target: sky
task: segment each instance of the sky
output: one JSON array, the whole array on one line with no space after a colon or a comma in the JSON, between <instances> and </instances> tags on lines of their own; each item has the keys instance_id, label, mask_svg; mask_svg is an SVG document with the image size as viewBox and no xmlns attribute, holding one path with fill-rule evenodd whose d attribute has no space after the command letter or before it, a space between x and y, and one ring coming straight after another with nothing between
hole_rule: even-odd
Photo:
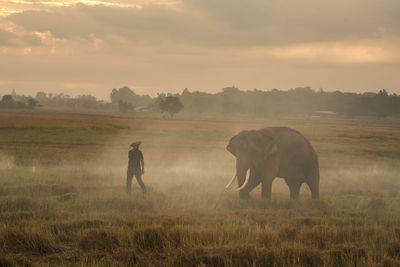
<instances>
[{"instance_id":1,"label":"sky","mask_svg":"<svg viewBox=\"0 0 400 267\"><path fill-rule=\"evenodd\" d=\"M34 95L39 91L67 94L71 95L88 94L107 100L112 89L127 86L139 94L155 95L161 92L181 93L185 87L191 91L218 92L224 87L235 86L243 90L269 90L273 88L284 90L299 87L310 86L316 90L354 92L376 92L384 88L390 93L400 94L400 0L394 0L161 0L90 0L82 1L0 0L0 94L10 93L14 89L19 94Z\"/></svg>"}]
</instances>

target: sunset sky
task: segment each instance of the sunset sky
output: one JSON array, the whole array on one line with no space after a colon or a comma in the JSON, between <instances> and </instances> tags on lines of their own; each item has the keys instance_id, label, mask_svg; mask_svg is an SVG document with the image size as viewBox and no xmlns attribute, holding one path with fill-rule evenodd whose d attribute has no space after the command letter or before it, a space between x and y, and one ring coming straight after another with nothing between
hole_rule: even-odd
<instances>
[{"instance_id":1,"label":"sunset sky","mask_svg":"<svg viewBox=\"0 0 400 267\"><path fill-rule=\"evenodd\" d=\"M156 0L80 1L0 0L0 94L10 93L13 88L19 94L35 95L37 91L42 91L75 95L88 93L107 100L111 89L128 86L137 93L154 95L158 92L181 92L186 87L191 91L219 92L221 88L234 85L243 90L279 88L283 90L304 86L331 91L337 90L354 92L377 91L384 88L390 93L400 94L400 0L224 0Z\"/></svg>"}]
</instances>

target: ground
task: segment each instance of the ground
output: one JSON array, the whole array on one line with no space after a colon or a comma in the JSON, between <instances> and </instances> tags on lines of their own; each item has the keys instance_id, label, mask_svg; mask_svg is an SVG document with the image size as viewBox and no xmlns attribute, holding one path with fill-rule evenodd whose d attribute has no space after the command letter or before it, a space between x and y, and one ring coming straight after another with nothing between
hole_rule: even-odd
<instances>
[{"instance_id":1,"label":"ground","mask_svg":"<svg viewBox=\"0 0 400 267\"><path fill-rule=\"evenodd\" d=\"M223 266L400 266L400 119L330 118L251 119L244 117L232 119L183 115L173 120L163 120L153 116L132 116L107 113L76 113L40 111L31 112L1 111L0 117L0 265L79 265L196 266L200 265ZM308 187L303 184L299 202L289 201L289 189L281 179L274 181L272 201L261 200L259 187L253 191L250 200L240 200L234 187L225 191L225 186L234 173L235 158L224 149L230 137L242 129L257 129L266 126L287 126L297 129L308 138L319 155L321 178L321 200L313 201ZM150 190L144 197L134 181L132 197L125 194L125 179L130 141L142 140L141 148L145 157L146 170L144 181Z\"/></svg>"}]
</instances>

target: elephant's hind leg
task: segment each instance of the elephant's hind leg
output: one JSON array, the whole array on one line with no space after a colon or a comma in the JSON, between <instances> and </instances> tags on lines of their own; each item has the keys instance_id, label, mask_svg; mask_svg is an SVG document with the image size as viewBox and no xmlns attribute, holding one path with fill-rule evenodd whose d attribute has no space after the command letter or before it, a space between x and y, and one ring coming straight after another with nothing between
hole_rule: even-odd
<instances>
[{"instance_id":1,"label":"elephant's hind leg","mask_svg":"<svg viewBox=\"0 0 400 267\"><path fill-rule=\"evenodd\" d=\"M291 180L285 179L286 182L290 190L290 198L293 200L298 200L299 198L300 186L301 188L302 182L297 179Z\"/></svg>"},{"instance_id":2,"label":"elephant's hind leg","mask_svg":"<svg viewBox=\"0 0 400 267\"><path fill-rule=\"evenodd\" d=\"M319 181L310 181L308 182L307 183L307 184L309 187L312 194L312 198L315 199L319 199Z\"/></svg>"}]
</instances>

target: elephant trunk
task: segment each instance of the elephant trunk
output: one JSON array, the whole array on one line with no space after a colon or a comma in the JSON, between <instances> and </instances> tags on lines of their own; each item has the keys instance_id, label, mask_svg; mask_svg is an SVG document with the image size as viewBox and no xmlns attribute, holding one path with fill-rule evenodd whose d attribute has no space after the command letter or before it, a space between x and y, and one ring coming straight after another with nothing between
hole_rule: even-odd
<instances>
[{"instance_id":1,"label":"elephant trunk","mask_svg":"<svg viewBox=\"0 0 400 267\"><path fill-rule=\"evenodd\" d=\"M245 189L250 186L253 182L252 180L253 178L252 176L254 175L252 165L250 161L245 158L239 157L236 162L236 172L238 183L238 189L235 191L240 191L241 194L248 190Z\"/></svg>"},{"instance_id":2,"label":"elephant trunk","mask_svg":"<svg viewBox=\"0 0 400 267\"><path fill-rule=\"evenodd\" d=\"M237 190L238 191L240 191L244 189L245 187L246 189L246 187L249 182L250 178L250 174L251 170L249 169L244 173L246 174L247 172L246 178L244 182Z\"/></svg>"}]
</instances>

